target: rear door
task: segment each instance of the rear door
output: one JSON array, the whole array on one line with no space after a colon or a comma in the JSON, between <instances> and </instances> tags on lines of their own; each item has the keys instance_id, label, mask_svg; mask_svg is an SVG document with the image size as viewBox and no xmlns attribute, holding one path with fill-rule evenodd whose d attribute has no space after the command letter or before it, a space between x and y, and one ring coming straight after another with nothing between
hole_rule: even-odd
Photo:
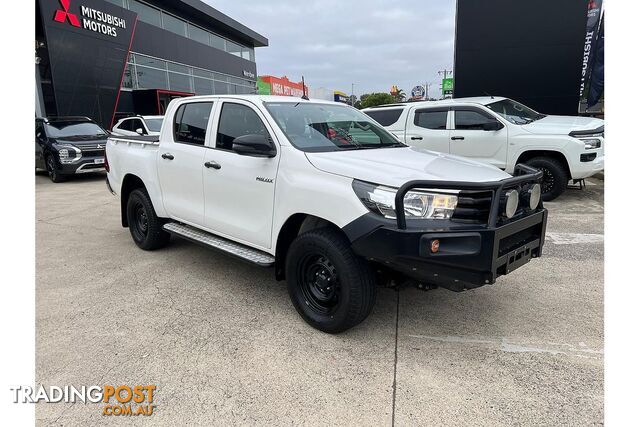
<instances>
[{"instance_id":1,"label":"rear door","mask_svg":"<svg viewBox=\"0 0 640 427\"><path fill-rule=\"evenodd\" d=\"M496 166L502 169L506 167L508 145L508 137L507 128L496 118L491 114L479 108L470 106L452 107L453 119L453 128L451 134L450 153L466 157ZM502 128L498 130L485 130L485 124L499 124Z\"/></svg>"},{"instance_id":2,"label":"rear door","mask_svg":"<svg viewBox=\"0 0 640 427\"><path fill-rule=\"evenodd\" d=\"M164 205L166 210L172 218L191 224L202 226L204 211L203 186L203 175L205 152L205 141L209 138L214 102L210 101L186 102L179 105L173 118L172 131L169 135L165 132L162 137L158 151L157 165Z\"/></svg>"},{"instance_id":3,"label":"rear door","mask_svg":"<svg viewBox=\"0 0 640 427\"><path fill-rule=\"evenodd\" d=\"M431 107L429 108L413 108L409 111L409 115L406 126L405 143L417 147L445 153L449 153L450 137L450 131L447 125L448 121L449 107Z\"/></svg>"},{"instance_id":4,"label":"rear door","mask_svg":"<svg viewBox=\"0 0 640 427\"><path fill-rule=\"evenodd\" d=\"M214 232L258 247L271 248L271 235L276 177L280 153L274 136L264 115L251 103L243 100L229 100L221 103L218 107L215 135L215 140L213 132L211 141L212 149L207 149L205 161L213 166L204 170L205 225ZM257 134L267 136L278 150L276 157L256 157L238 154L232 150L233 138L250 134Z\"/></svg>"}]
</instances>

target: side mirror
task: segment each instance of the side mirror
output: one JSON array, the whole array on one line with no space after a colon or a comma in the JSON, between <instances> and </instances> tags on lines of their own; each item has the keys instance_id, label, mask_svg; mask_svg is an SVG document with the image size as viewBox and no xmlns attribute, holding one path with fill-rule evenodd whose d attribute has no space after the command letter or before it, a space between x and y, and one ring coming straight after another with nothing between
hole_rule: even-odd
<instances>
[{"instance_id":1,"label":"side mirror","mask_svg":"<svg viewBox=\"0 0 640 427\"><path fill-rule=\"evenodd\" d=\"M136 133L140 135L144 135L144 130L141 128L137 128L135 131Z\"/></svg>"},{"instance_id":2,"label":"side mirror","mask_svg":"<svg viewBox=\"0 0 640 427\"><path fill-rule=\"evenodd\" d=\"M271 141L265 136L257 134L247 134L235 138L232 143L232 150L238 154L259 157L275 157L276 151Z\"/></svg>"},{"instance_id":3,"label":"side mirror","mask_svg":"<svg viewBox=\"0 0 640 427\"><path fill-rule=\"evenodd\" d=\"M497 121L493 121L489 122L483 124L483 130L486 131L496 131L501 129L505 126L502 123L496 120Z\"/></svg>"}]
</instances>

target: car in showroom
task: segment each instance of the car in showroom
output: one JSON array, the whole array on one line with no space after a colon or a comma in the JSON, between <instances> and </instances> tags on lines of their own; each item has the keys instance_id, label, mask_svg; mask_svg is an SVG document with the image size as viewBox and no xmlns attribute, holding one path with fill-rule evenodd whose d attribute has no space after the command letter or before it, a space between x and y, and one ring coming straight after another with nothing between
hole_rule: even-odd
<instances>
[{"instance_id":1,"label":"car in showroom","mask_svg":"<svg viewBox=\"0 0 640 427\"><path fill-rule=\"evenodd\" d=\"M112 129L112 133L118 135L134 136L137 135L150 135L155 136L159 135L164 116L160 115L150 115L144 116L138 115L136 116L126 117L118 120Z\"/></svg>"},{"instance_id":2,"label":"car in showroom","mask_svg":"<svg viewBox=\"0 0 640 427\"><path fill-rule=\"evenodd\" d=\"M526 106L511 99L495 96L460 98L378 106L364 109L365 113L377 121L402 141L410 145L440 152L458 155L495 166L512 174L517 164L526 164L543 171L542 192L543 200L548 201L555 199L565 191L570 180L577 182L604 170L604 120L596 118L573 116L558 116L541 114Z\"/></svg>"},{"instance_id":3,"label":"car in showroom","mask_svg":"<svg viewBox=\"0 0 640 427\"><path fill-rule=\"evenodd\" d=\"M173 235L225 253L261 267L274 267L276 280L286 280L292 304L308 324L327 333L337 333L355 326L367 317L374 304L377 285L411 283L422 289L440 286L457 292L490 284L542 254L547 217L540 198L542 172L524 165L515 166L513 176L493 166L460 157L407 146L366 115L352 107L338 103L276 96L221 95L179 98L170 102L159 137L110 136L106 151L107 185L120 199L122 226L128 227L134 243L144 251L164 247Z\"/></svg>"},{"instance_id":4,"label":"car in showroom","mask_svg":"<svg viewBox=\"0 0 640 427\"><path fill-rule=\"evenodd\" d=\"M36 169L46 170L51 180L57 183L65 180L72 175L104 171L104 156L108 132L94 121L87 117L70 117L61 117L35 118L36 135L35 148Z\"/></svg>"}]
</instances>

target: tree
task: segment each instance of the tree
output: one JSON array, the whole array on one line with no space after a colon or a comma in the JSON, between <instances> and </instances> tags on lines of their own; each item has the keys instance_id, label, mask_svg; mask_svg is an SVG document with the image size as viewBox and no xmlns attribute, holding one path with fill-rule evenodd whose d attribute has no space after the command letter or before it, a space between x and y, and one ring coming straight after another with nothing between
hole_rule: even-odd
<instances>
[{"instance_id":1,"label":"tree","mask_svg":"<svg viewBox=\"0 0 640 427\"><path fill-rule=\"evenodd\" d=\"M404 89L399 89L392 95L394 98L396 103L397 102L402 102L406 99L406 95L403 90Z\"/></svg>"},{"instance_id":2,"label":"tree","mask_svg":"<svg viewBox=\"0 0 640 427\"><path fill-rule=\"evenodd\" d=\"M395 103L396 101L394 97L388 93L374 93L370 94L362 95L360 103L362 108L367 108L379 105Z\"/></svg>"}]
</instances>

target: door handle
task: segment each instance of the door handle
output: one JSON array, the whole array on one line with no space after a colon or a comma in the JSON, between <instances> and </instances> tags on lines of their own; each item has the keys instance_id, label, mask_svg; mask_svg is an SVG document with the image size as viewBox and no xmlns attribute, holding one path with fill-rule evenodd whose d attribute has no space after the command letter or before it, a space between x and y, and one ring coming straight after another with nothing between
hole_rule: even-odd
<instances>
[{"instance_id":1,"label":"door handle","mask_svg":"<svg viewBox=\"0 0 640 427\"><path fill-rule=\"evenodd\" d=\"M165 153L160 156L164 159L171 160L175 159L174 158L174 156L172 154L168 153Z\"/></svg>"},{"instance_id":2,"label":"door handle","mask_svg":"<svg viewBox=\"0 0 640 427\"><path fill-rule=\"evenodd\" d=\"M208 168L212 168L217 170L221 169L221 165L217 163L214 161L209 161L204 163L204 166Z\"/></svg>"},{"instance_id":3,"label":"door handle","mask_svg":"<svg viewBox=\"0 0 640 427\"><path fill-rule=\"evenodd\" d=\"M462 140L466 139L462 136L455 136L451 137L451 140Z\"/></svg>"},{"instance_id":4,"label":"door handle","mask_svg":"<svg viewBox=\"0 0 640 427\"><path fill-rule=\"evenodd\" d=\"M414 140L421 140L424 138L420 136L413 136L409 139Z\"/></svg>"}]
</instances>

